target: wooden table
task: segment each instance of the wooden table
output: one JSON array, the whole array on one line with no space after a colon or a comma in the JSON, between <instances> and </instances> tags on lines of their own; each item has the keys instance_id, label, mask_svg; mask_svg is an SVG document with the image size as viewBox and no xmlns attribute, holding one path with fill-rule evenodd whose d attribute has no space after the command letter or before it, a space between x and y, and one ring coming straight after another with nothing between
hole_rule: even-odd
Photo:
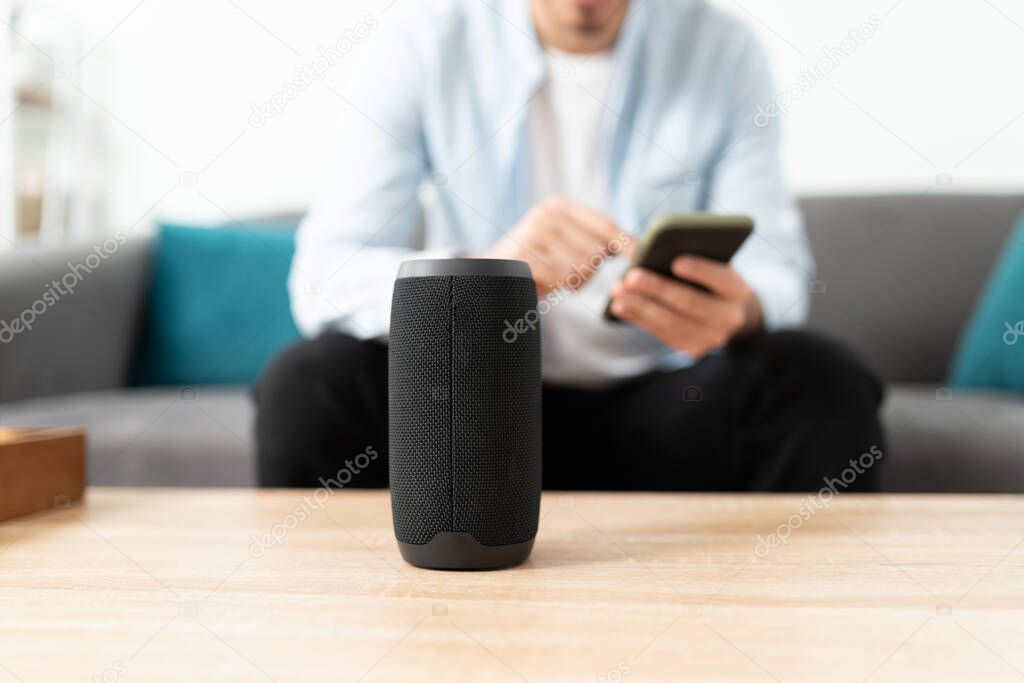
<instances>
[{"instance_id":1,"label":"wooden table","mask_svg":"<svg viewBox=\"0 0 1024 683\"><path fill-rule=\"evenodd\" d=\"M0 683L50 681L477 681L982 681L1024 681L1024 498L993 496L839 496L825 509L797 496L545 494L538 543L529 563L513 570L485 573L450 573L415 569L401 562L392 534L386 492L344 491L314 498L313 491L91 489L84 504L0 523ZM757 539L788 531L787 543L772 548Z\"/></svg>"}]
</instances>

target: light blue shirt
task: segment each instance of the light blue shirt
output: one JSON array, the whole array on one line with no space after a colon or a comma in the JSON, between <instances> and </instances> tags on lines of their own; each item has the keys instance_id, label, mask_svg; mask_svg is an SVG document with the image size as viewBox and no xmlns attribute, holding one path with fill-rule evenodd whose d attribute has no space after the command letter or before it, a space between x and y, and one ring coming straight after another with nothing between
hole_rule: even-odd
<instances>
[{"instance_id":1,"label":"light blue shirt","mask_svg":"<svg viewBox=\"0 0 1024 683\"><path fill-rule=\"evenodd\" d=\"M344 89L335 89L341 111L342 145L323 193L301 225L289 284L296 323L307 337L332 328L366 339L387 336L393 281L402 260L482 251L492 246L531 207L527 121L530 100L548 76L526 0L453 0L416 6L399 18L399 5L379 19L380 27L353 51L363 60ZM779 121L757 114L775 98L767 56L745 24L701 0L643 0L633 2L614 48L615 72L606 101L600 141L607 164L606 212L624 229L639 234L660 214L699 211L752 215L756 230L732 263L759 296L769 330L804 321L813 266L798 211L781 174ZM640 329L620 325L606 336L625 340L619 345L608 343L610 365L622 356L617 372L577 378L582 385L660 367L684 367L691 359L667 349Z\"/></svg>"}]
</instances>

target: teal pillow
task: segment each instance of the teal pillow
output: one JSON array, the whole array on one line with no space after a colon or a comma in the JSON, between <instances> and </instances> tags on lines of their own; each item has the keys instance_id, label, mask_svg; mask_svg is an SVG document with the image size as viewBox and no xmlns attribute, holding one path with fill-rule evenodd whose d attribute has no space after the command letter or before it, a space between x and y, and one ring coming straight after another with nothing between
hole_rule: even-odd
<instances>
[{"instance_id":1,"label":"teal pillow","mask_svg":"<svg viewBox=\"0 0 1024 683\"><path fill-rule=\"evenodd\" d=\"M949 381L952 387L1001 389L1024 392L1024 215L1022 215L1015 230L1010 234L1003 252L969 324L961 336Z\"/></svg>"},{"instance_id":2,"label":"teal pillow","mask_svg":"<svg viewBox=\"0 0 1024 683\"><path fill-rule=\"evenodd\" d=\"M150 296L133 380L136 385L248 384L259 377L273 356L300 336L291 316L286 280L294 250L294 224L282 224L275 229L264 224L255 229L237 225L210 228L160 224L154 245Z\"/></svg>"}]
</instances>

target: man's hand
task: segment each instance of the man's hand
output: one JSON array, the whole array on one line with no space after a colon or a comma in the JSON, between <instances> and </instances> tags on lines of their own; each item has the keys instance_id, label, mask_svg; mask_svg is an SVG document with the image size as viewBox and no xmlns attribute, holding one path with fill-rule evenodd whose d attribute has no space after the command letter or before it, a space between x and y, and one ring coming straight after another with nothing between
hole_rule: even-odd
<instances>
[{"instance_id":1,"label":"man's hand","mask_svg":"<svg viewBox=\"0 0 1024 683\"><path fill-rule=\"evenodd\" d=\"M754 332L763 326L763 313L757 296L738 273L729 265L685 254L673 260L672 269L678 277L704 286L711 291L705 292L696 287L664 277L645 269L635 268L629 271L623 281L615 285L612 292L612 310L618 317L642 327L669 347L698 358L740 336Z\"/></svg>"},{"instance_id":2,"label":"man's hand","mask_svg":"<svg viewBox=\"0 0 1024 683\"><path fill-rule=\"evenodd\" d=\"M608 257L632 251L632 239L607 216L562 198L556 197L535 205L495 246L480 256L486 258L518 259L529 263L540 297L556 288L579 289L595 272L594 263L599 265Z\"/></svg>"}]
</instances>

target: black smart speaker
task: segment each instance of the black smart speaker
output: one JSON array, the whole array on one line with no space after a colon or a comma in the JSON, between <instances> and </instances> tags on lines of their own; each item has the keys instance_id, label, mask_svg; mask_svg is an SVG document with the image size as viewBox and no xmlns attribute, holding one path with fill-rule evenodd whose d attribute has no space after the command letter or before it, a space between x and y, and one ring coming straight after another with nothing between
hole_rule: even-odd
<instances>
[{"instance_id":1,"label":"black smart speaker","mask_svg":"<svg viewBox=\"0 0 1024 683\"><path fill-rule=\"evenodd\" d=\"M521 261L481 259L408 260L401 267L394 287L389 340L389 462L391 500L395 533L404 559L415 566L440 569L490 569L517 564L529 557L537 530L541 487L541 379L540 336L535 285L528 266Z\"/></svg>"}]
</instances>

